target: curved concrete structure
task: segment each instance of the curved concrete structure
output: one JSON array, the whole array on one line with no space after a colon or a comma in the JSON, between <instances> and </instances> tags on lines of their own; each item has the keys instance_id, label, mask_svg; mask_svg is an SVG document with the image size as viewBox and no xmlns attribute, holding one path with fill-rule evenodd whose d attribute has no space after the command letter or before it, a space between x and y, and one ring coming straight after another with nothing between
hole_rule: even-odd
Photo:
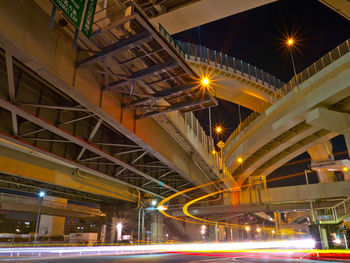
<instances>
[{"instance_id":1,"label":"curved concrete structure","mask_svg":"<svg viewBox=\"0 0 350 263\"><path fill-rule=\"evenodd\" d=\"M348 129L341 127L336 127L335 123L346 125L348 117L342 115L348 111L350 99L350 64L349 41L348 40L316 62L297 76L300 84L296 87L294 79L283 89L287 94L254 120L241 132L235 132L226 143L224 149L224 158L227 165L240 186L251 175L267 175L285 163L314 146L342 133L346 135ZM239 157L243 158L242 166L235 160Z\"/></svg>"},{"instance_id":2,"label":"curved concrete structure","mask_svg":"<svg viewBox=\"0 0 350 263\"><path fill-rule=\"evenodd\" d=\"M260 113L264 111L265 107L261 107L264 103L269 105L273 98L279 96L279 89L283 87L284 83L268 73L250 64L223 53L209 49L203 46L195 45L179 41L174 44L180 46L185 55L186 60L200 76L208 75L212 78L211 85L216 97L235 103Z\"/></svg>"}]
</instances>

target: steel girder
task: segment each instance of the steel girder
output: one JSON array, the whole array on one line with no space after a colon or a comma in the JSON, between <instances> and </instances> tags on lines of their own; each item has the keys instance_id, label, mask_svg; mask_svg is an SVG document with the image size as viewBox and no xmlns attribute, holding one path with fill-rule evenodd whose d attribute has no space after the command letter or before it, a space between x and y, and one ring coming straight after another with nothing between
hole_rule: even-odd
<instances>
[{"instance_id":1,"label":"steel girder","mask_svg":"<svg viewBox=\"0 0 350 263\"><path fill-rule=\"evenodd\" d=\"M123 184L150 194L161 197L160 193L165 189L170 192L179 192L176 188L186 182L181 176L129 139L111 127L88 109L83 107L71 98L57 90L10 56L5 57L0 49L0 77L6 85L0 85L0 114L2 120L0 127L2 133L9 138L25 144L44 153L65 160L70 163L75 163L77 167L81 167L104 174ZM164 170L168 172L168 177L158 180L164 174ZM159 185L159 189L154 190L154 185ZM157 168L148 164L157 164ZM146 186L141 186L146 183Z\"/></svg>"},{"instance_id":2,"label":"steel girder","mask_svg":"<svg viewBox=\"0 0 350 263\"><path fill-rule=\"evenodd\" d=\"M169 39L156 29L149 21L145 13L135 4L123 9L110 7L109 13L118 12L120 18L116 21L110 21L108 17L104 18L102 23L95 22L99 29L92 33L92 38L83 43L90 48L84 49L81 54L82 58L77 62L77 67L100 73L104 76L102 84L104 89L128 95L126 105L136 110L138 118L150 117L172 111L178 110L182 112L197 110L216 105L218 101L205 89L201 89L199 77L185 61L180 49L175 45L173 40Z\"/></svg>"}]
</instances>

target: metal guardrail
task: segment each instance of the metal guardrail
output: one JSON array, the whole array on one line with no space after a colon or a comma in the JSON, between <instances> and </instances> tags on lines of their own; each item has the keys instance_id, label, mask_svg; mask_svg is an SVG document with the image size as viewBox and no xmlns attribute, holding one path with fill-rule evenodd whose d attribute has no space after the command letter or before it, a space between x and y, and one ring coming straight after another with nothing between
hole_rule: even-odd
<instances>
[{"instance_id":1,"label":"metal guardrail","mask_svg":"<svg viewBox=\"0 0 350 263\"><path fill-rule=\"evenodd\" d=\"M225 178L229 178L232 176L222 159L219 152L214 152L213 154L213 150L215 150L214 141L209 135L208 137L197 119L192 112L182 114L178 113L179 115L182 119L185 125L191 130L202 146L203 148L212 159L214 163L221 173L223 173L224 177Z\"/></svg>"},{"instance_id":2,"label":"metal guardrail","mask_svg":"<svg viewBox=\"0 0 350 263\"><path fill-rule=\"evenodd\" d=\"M269 105L276 103L280 99L295 89L301 84L326 67L338 59L346 54L350 51L350 38L338 46L319 59L303 71L299 73L288 82L281 88L275 92L275 96L271 96L269 101L265 102L259 106L263 109L269 108ZM225 143L224 150L231 144L235 137L237 137L239 133L251 124L260 114L256 112L253 112L240 124L230 136Z\"/></svg>"},{"instance_id":3,"label":"metal guardrail","mask_svg":"<svg viewBox=\"0 0 350 263\"><path fill-rule=\"evenodd\" d=\"M321 221L327 222L338 223L342 220L344 219L344 217L350 216L350 198L348 198L333 206L334 207L320 208L314 209L315 213L316 220Z\"/></svg>"},{"instance_id":4,"label":"metal guardrail","mask_svg":"<svg viewBox=\"0 0 350 263\"><path fill-rule=\"evenodd\" d=\"M173 39L163 26L159 24L158 30L182 56L186 59L191 60L193 56L195 61L197 61L209 64L214 64L222 69L231 70L235 73L243 76L247 76L248 78L262 83L262 85L267 85L270 89L275 90L282 88L284 84L281 80L262 70L250 64L218 51L210 49L204 46L192 44L185 42Z\"/></svg>"},{"instance_id":5,"label":"metal guardrail","mask_svg":"<svg viewBox=\"0 0 350 263\"><path fill-rule=\"evenodd\" d=\"M69 210L86 214L91 214L100 215L102 214L100 210L98 209L83 206L72 204L67 203L67 204L44 199L42 203L42 206L57 209ZM40 200L38 198L19 196L18 195L6 194L2 193L1 195L0 193L0 202L19 203L22 205L33 205Z\"/></svg>"}]
</instances>

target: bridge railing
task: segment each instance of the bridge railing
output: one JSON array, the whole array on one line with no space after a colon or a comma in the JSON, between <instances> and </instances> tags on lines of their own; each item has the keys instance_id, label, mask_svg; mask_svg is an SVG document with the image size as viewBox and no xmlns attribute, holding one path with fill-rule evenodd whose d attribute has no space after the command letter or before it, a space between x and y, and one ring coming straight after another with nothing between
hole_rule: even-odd
<instances>
[{"instance_id":1,"label":"bridge railing","mask_svg":"<svg viewBox=\"0 0 350 263\"><path fill-rule=\"evenodd\" d=\"M260 109L267 109L270 105L275 103L287 94L296 89L299 93L299 85L304 82L323 69L338 59L346 54L350 51L350 38L326 54L304 70L299 73L283 86L283 87L276 91L274 96L270 96L269 101L265 102L260 105ZM240 133L243 130L251 124L260 114L254 111L253 113L243 120L241 124L237 127L227 140L225 143L224 151Z\"/></svg>"},{"instance_id":2,"label":"bridge railing","mask_svg":"<svg viewBox=\"0 0 350 263\"><path fill-rule=\"evenodd\" d=\"M179 113L178 114L181 118L183 122L187 127L194 135L197 139L199 143L202 147L203 151L207 153L210 159L211 158L213 162L219 170L224 176L224 178L228 178L231 177L231 174L221 158L220 152L215 151L214 152L215 148L214 141L212 140L214 139L209 136L208 137L200 124L198 120L192 112L188 112L183 114Z\"/></svg>"},{"instance_id":3,"label":"bridge railing","mask_svg":"<svg viewBox=\"0 0 350 263\"><path fill-rule=\"evenodd\" d=\"M315 214L316 220L321 221L332 221L335 223L337 223L350 214L350 198L348 198L333 206L334 207L321 208L313 209L315 210Z\"/></svg>"},{"instance_id":4,"label":"bridge railing","mask_svg":"<svg viewBox=\"0 0 350 263\"><path fill-rule=\"evenodd\" d=\"M191 44L177 40L171 40L175 43L174 45L179 47L180 52L184 54L185 58L189 59L189 61L193 57L195 61L204 62L202 63L212 64L216 67L218 67L227 71L231 70L236 74L243 76L267 86L269 88L273 90L280 89L284 84L281 80L262 70L250 64L218 51L210 49L204 46Z\"/></svg>"}]
</instances>

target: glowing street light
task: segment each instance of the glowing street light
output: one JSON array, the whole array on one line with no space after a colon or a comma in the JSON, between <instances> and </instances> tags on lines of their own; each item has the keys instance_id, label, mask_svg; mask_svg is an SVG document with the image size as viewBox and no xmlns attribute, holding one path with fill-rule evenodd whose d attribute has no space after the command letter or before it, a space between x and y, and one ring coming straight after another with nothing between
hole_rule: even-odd
<instances>
[{"instance_id":1,"label":"glowing street light","mask_svg":"<svg viewBox=\"0 0 350 263\"><path fill-rule=\"evenodd\" d=\"M209 85L210 81L209 78L205 77L204 76L201 80L201 85L205 87Z\"/></svg>"},{"instance_id":2,"label":"glowing street light","mask_svg":"<svg viewBox=\"0 0 350 263\"><path fill-rule=\"evenodd\" d=\"M250 226L246 226L245 229L248 233L251 229L251 227Z\"/></svg>"},{"instance_id":3,"label":"glowing street light","mask_svg":"<svg viewBox=\"0 0 350 263\"><path fill-rule=\"evenodd\" d=\"M238 157L237 160L238 163L242 164L243 162L243 158L242 157Z\"/></svg>"},{"instance_id":4,"label":"glowing street light","mask_svg":"<svg viewBox=\"0 0 350 263\"><path fill-rule=\"evenodd\" d=\"M152 200L151 203L152 206L154 206L158 203L157 202L156 200Z\"/></svg>"},{"instance_id":5,"label":"glowing street light","mask_svg":"<svg viewBox=\"0 0 350 263\"><path fill-rule=\"evenodd\" d=\"M258 227L256 230L259 234L261 232L261 228Z\"/></svg>"},{"instance_id":6,"label":"glowing street light","mask_svg":"<svg viewBox=\"0 0 350 263\"><path fill-rule=\"evenodd\" d=\"M275 234L275 230L271 230L273 231L270 233Z\"/></svg>"},{"instance_id":7,"label":"glowing street light","mask_svg":"<svg viewBox=\"0 0 350 263\"><path fill-rule=\"evenodd\" d=\"M294 40L291 38L290 37L287 41L288 46L292 46L294 44Z\"/></svg>"},{"instance_id":8,"label":"glowing street light","mask_svg":"<svg viewBox=\"0 0 350 263\"><path fill-rule=\"evenodd\" d=\"M221 126L217 126L215 129L216 133L219 134L222 132L222 127Z\"/></svg>"},{"instance_id":9,"label":"glowing street light","mask_svg":"<svg viewBox=\"0 0 350 263\"><path fill-rule=\"evenodd\" d=\"M119 224L118 222L116 226L117 230L117 239L118 241L121 240L122 232L123 225L120 221Z\"/></svg>"},{"instance_id":10,"label":"glowing street light","mask_svg":"<svg viewBox=\"0 0 350 263\"><path fill-rule=\"evenodd\" d=\"M212 151L213 156L214 155L216 154L216 150L214 148Z\"/></svg>"},{"instance_id":11,"label":"glowing street light","mask_svg":"<svg viewBox=\"0 0 350 263\"><path fill-rule=\"evenodd\" d=\"M38 210L36 224L35 233L33 242L34 242L35 245L36 241L38 233L40 221L40 215L41 207L43 200L46 195L46 192L42 190L38 193L39 200L40 199L38 207Z\"/></svg>"},{"instance_id":12,"label":"glowing street light","mask_svg":"<svg viewBox=\"0 0 350 263\"><path fill-rule=\"evenodd\" d=\"M293 48L295 42L293 38L288 38L286 42L287 46L289 47L290 55L292 62L293 69L294 73L294 76L296 81L298 92L299 90L298 81L296 71L294 60L292 49L292 46Z\"/></svg>"},{"instance_id":13,"label":"glowing street light","mask_svg":"<svg viewBox=\"0 0 350 263\"><path fill-rule=\"evenodd\" d=\"M44 191L40 191L38 194L38 195L40 198L44 198L46 196L46 192Z\"/></svg>"}]
</instances>

